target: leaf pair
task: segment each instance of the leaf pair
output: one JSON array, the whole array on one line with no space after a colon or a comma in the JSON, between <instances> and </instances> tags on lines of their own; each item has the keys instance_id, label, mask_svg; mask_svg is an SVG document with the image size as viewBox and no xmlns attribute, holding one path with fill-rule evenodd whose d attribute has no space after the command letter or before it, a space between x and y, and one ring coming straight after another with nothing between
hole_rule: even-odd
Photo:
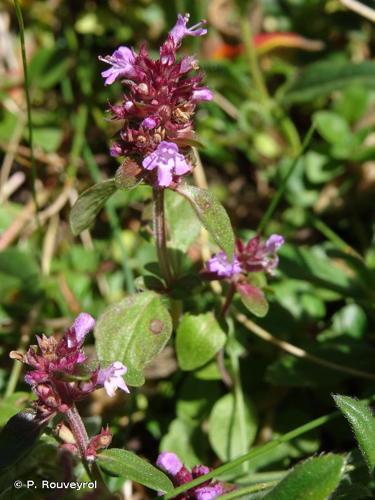
<instances>
[{"instance_id":1,"label":"leaf pair","mask_svg":"<svg viewBox=\"0 0 375 500\"><path fill-rule=\"evenodd\" d=\"M230 260L233 258L234 246L234 236L229 217L221 203L216 199L210 191L185 184L178 187L175 191L188 200L202 224L212 236L215 241L225 252ZM73 234L77 235L89 227L94 223L96 217L106 202L115 192L119 188L118 183L115 179L109 179L96 184L85 191L81 194L72 209L70 216L70 223ZM124 184L119 187L124 188Z\"/></svg>"}]
</instances>

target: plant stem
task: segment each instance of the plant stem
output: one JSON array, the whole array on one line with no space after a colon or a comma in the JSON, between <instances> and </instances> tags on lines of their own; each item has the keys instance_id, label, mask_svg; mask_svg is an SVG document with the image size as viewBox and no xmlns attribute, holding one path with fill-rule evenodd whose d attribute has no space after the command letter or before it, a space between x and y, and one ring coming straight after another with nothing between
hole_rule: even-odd
<instances>
[{"instance_id":1,"label":"plant stem","mask_svg":"<svg viewBox=\"0 0 375 500\"><path fill-rule=\"evenodd\" d=\"M269 99L268 91L261 71L259 65L255 47L253 41L253 36L250 24L248 17L244 14L241 24L241 28L242 40L244 44L245 49L247 58L249 63L250 72L257 90L260 98L263 102L268 103Z\"/></svg>"},{"instance_id":2,"label":"plant stem","mask_svg":"<svg viewBox=\"0 0 375 500\"><path fill-rule=\"evenodd\" d=\"M265 213L260 222L258 226L257 233L259 234L264 230L272 216L278 205L284 192L290 177L294 171L301 157L309 144L313 134L315 130L315 125L313 122L306 135L302 145L299 152L294 159L291 164L277 191Z\"/></svg>"},{"instance_id":3,"label":"plant stem","mask_svg":"<svg viewBox=\"0 0 375 500\"><path fill-rule=\"evenodd\" d=\"M242 488L229 492L228 493L221 496L220 495L220 500L228 500L241 497L246 494L253 493L267 489L271 488L272 487L277 483L275 482L270 482L268 483L260 483Z\"/></svg>"},{"instance_id":4,"label":"plant stem","mask_svg":"<svg viewBox=\"0 0 375 500\"><path fill-rule=\"evenodd\" d=\"M233 388L233 381L231 376L227 370L225 366L224 357L224 347L217 352L216 356L216 360L219 372L220 372L221 378L224 384L229 388ZM221 309L220 314L220 318L225 318L227 312L232 302L233 297L235 292L235 287L233 283L231 283L228 289L227 294Z\"/></svg>"},{"instance_id":5,"label":"plant stem","mask_svg":"<svg viewBox=\"0 0 375 500\"><path fill-rule=\"evenodd\" d=\"M21 8L18 0L14 0L15 10L20 32L20 36L21 52L24 76L24 85L26 100L28 128L31 164L32 186L32 194L37 214L38 210L38 205L35 186L36 180L36 169L33 144L33 130L31 112L31 101L29 87L29 83L27 63L26 54L23 17Z\"/></svg>"},{"instance_id":6,"label":"plant stem","mask_svg":"<svg viewBox=\"0 0 375 500\"><path fill-rule=\"evenodd\" d=\"M230 356L233 374L234 396L235 403L234 406L234 415L238 415L239 434L240 434L242 446L245 448L241 451L246 451L247 447L246 427L245 404L241 381L240 365L239 361L238 354L230 350ZM247 469L245 462L242 465L243 472L246 473ZM232 338L234 335L232 331Z\"/></svg>"},{"instance_id":7,"label":"plant stem","mask_svg":"<svg viewBox=\"0 0 375 500\"><path fill-rule=\"evenodd\" d=\"M66 412L66 417L80 453L83 460L86 461L85 455L89 440L87 432L82 420L74 403L71 408Z\"/></svg>"},{"instance_id":8,"label":"plant stem","mask_svg":"<svg viewBox=\"0 0 375 500\"><path fill-rule=\"evenodd\" d=\"M164 211L164 190L162 189L153 188L153 214L154 234L156 242L157 251L160 269L168 288L171 286L172 280L172 275L169 262L166 238L165 209Z\"/></svg>"},{"instance_id":9,"label":"plant stem","mask_svg":"<svg viewBox=\"0 0 375 500\"><path fill-rule=\"evenodd\" d=\"M294 356L311 362L335 371L357 377L363 378L374 381L375 379L375 373L371 373L345 366L323 359L311 354L299 347L277 338L266 330L255 323L243 314L236 311L235 314L235 319L243 325L250 331L260 338L270 343Z\"/></svg>"},{"instance_id":10,"label":"plant stem","mask_svg":"<svg viewBox=\"0 0 375 500\"><path fill-rule=\"evenodd\" d=\"M98 466L95 462L89 463L86 458L86 450L89 443L89 438L86 429L79 413L74 403L71 408L67 411L65 415L72 433L76 442L84 466L87 473L92 480L97 482L97 484L103 488L105 492L111 494L105 482Z\"/></svg>"}]
</instances>

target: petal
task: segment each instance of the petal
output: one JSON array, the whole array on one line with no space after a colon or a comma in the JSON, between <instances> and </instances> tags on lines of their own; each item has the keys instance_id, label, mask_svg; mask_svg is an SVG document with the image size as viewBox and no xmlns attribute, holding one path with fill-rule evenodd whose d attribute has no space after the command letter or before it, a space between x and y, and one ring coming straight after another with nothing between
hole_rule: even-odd
<instances>
[{"instance_id":1,"label":"petal","mask_svg":"<svg viewBox=\"0 0 375 500\"><path fill-rule=\"evenodd\" d=\"M86 335L94 328L96 322L94 318L90 314L86 313L81 313L75 320L73 324L73 328L75 332L76 338L78 343L81 343Z\"/></svg>"},{"instance_id":2,"label":"petal","mask_svg":"<svg viewBox=\"0 0 375 500\"><path fill-rule=\"evenodd\" d=\"M171 184L172 180L172 174L171 169L169 166L165 165L159 165L158 168L158 175L157 182L158 186L164 187L168 187Z\"/></svg>"},{"instance_id":3,"label":"petal","mask_svg":"<svg viewBox=\"0 0 375 500\"><path fill-rule=\"evenodd\" d=\"M149 170L153 170L156 166L157 168L157 156L154 154L156 153L151 153L151 154L145 157L142 162L142 166L146 169Z\"/></svg>"},{"instance_id":4,"label":"petal","mask_svg":"<svg viewBox=\"0 0 375 500\"><path fill-rule=\"evenodd\" d=\"M188 164L183 155L179 154L176 157L175 162L175 166L174 170L175 174L180 175L182 175L192 170L192 167Z\"/></svg>"},{"instance_id":5,"label":"petal","mask_svg":"<svg viewBox=\"0 0 375 500\"><path fill-rule=\"evenodd\" d=\"M182 468L183 464L179 458L175 453L165 451L165 452L160 453L156 461L156 465L165 472L171 475L171 476L175 476Z\"/></svg>"}]
</instances>

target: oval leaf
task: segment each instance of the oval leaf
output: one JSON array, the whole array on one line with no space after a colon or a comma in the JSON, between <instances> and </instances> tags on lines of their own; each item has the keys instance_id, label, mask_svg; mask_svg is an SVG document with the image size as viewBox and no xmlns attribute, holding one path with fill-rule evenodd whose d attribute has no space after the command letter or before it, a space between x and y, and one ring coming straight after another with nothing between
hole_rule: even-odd
<instances>
[{"instance_id":1,"label":"oval leaf","mask_svg":"<svg viewBox=\"0 0 375 500\"><path fill-rule=\"evenodd\" d=\"M101 467L110 473L136 482L154 490L163 492L164 493L173 489L173 485L167 476L161 471L145 460L139 457L135 454L126 450L113 448L102 452L97 456L97 461Z\"/></svg>"},{"instance_id":2,"label":"oval leaf","mask_svg":"<svg viewBox=\"0 0 375 500\"><path fill-rule=\"evenodd\" d=\"M344 470L345 461L342 456L331 454L310 459L298 465L281 481L267 494L263 498L269 500L304 500L308 498L315 500L326 500L329 496L338 486Z\"/></svg>"},{"instance_id":3,"label":"oval leaf","mask_svg":"<svg viewBox=\"0 0 375 500\"><path fill-rule=\"evenodd\" d=\"M204 189L189 185L180 185L176 191L186 198L192 206L201 222L219 246L227 255L230 261L233 257L235 239L229 217L226 211L219 201L214 197L212 193Z\"/></svg>"},{"instance_id":4,"label":"oval leaf","mask_svg":"<svg viewBox=\"0 0 375 500\"><path fill-rule=\"evenodd\" d=\"M87 228L94 222L97 215L104 205L107 200L116 190L115 179L109 179L96 184L85 191L80 195L72 208L70 215L70 223L71 229L74 235L77 235Z\"/></svg>"},{"instance_id":5,"label":"oval leaf","mask_svg":"<svg viewBox=\"0 0 375 500\"><path fill-rule=\"evenodd\" d=\"M354 432L357 441L371 472L374 470L375 464L375 418L372 413L372 412L365 402L359 401L353 398L345 396L335 395L334 398L336 404L350 423Z\"/></svg>"},{"instance_id":6,"label":"oval leaf","mask_svg":"<svg viewBox=\"0 0 375 500\"><path fill-rule=\"evenodd\" d=\"M39 438L43 430L46 426L46 423L41 423L40 418L37 417L35 412L31 410L24 410L11 417L3 428L0 433L0 471L14 464L30 451Z\"/></svg>"},{"instance_id":7,"label":"oval leaf","mask_svg":"<svg viewBox=\"0 0 375 500\"><path fill-rule=\"evenodd\" d=\"M120 361L128 367L128 372L126 376L126 381L129 385L138 386L144 383L143 369L145 365L153 359L163 348L170 337L172 330L172 322L168 311L162 303L160 297L154 292L148 291L130 296L118 303L109 306L99 318L95 330L97 356L105 365L115 361Z\"/></svg>"},{"instance_id":8,"label":"oval leaf","mask_svg":"<svg viewBox=\"0 0 375 500\"><path fill-rule=\"evenodd\" d=\"M212 447L220 459L224 461L231 460L246 452L253 441L257 431L257 419L252 405L249 400L245 400L244 408L245 436L242 435L240 418L241 418L240 412L233 393L228 393L217 401L212 410L209 421L209 439Z\"/></svg>"},{"instance_id":9,"label":"oval leaf","mask_svg":"<svg viewBox=\"0 0 375 500\"><path fill-rule=\"evenodd\" d=\"M182 370L193 370L206 364L224 345L226 340L226 336L212 313L208 313L195 316L191 315L185 315L178 326L176 340L176 348L179 365Z\"/></svg>"},{"instance_id":10,"label":"oval leaf","mask_svg":"<svg viewBox=\"0 0 375 500\"><path fill-rule=\"evenodd\" d=\"M239 293L242 301L246 308L253 314L258 317L263 317L267 314L269 307L267 300L262 290L256 287L246 283L245 284L237 285L237 290Z\"/></svg>"}]
</instances>

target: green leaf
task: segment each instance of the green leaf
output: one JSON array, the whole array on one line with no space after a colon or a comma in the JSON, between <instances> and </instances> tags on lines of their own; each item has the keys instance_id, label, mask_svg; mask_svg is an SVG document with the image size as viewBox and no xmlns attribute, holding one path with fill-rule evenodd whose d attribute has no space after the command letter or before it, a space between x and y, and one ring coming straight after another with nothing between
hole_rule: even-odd
<instances>
[{"instance_id":1,"label":"green leaf","mask_svg":"<svg viewBox=\"0 0 375 500\"><path fill-rule=\"evenodd\" d=\"M29 452L38 439L42 431L46 424L41 424L37 418L35 412L31 410L26 410L18 413L10 418L0 433L0 471L12 465L22 458L25 454Z\"/></svg>"},{"instance_id":2,"label":"green leaf","mask_svg":"<svg viewBox=\"0 0 375 500\"><path fill-rule=\"evenodd\" d=\"M334 144L347 141L351 136L351 132L348 123L338 114L334 112L330 111L323 110L315 113L314 118L317 128L320 134L325 140L331 144Z\"/></svg>"},{"instance_id":3,"label":"green leaf","mask_svg":"<svg viewBox=\"0 0 375 500\"><path fill-rule=\"evenodd\" d=\"M314 500L327 500L328 497L338 486L342 476L345 464L345 458L339 455L327 454L327 455L309 459L304 462L299 464L281 481L267 494L263 498L267 500L305 500L309 499Z\"/></svg>"},{"instance_id":4,"label":"green leaf","mask_svg":"<svg viewBox=\"0 0 375 500\"><path fill-rule=\"evenodd\" d=\"M251 444L255 437L257 429L257 421L254 409L250 401L245 399L245 410L244 414L245 436L241 435L240 413L236 407L236 401L233 393L228 393L217 401L212 410L209 420L209 439L212 447L220 459L224 461L232 460L242 454Z\"/></svg>"},{"instance_id":5,"label":"green leaf","mask_svg":"<svg viewBox=\"0 0 375 500\"><path fill-rule=\"evenodd\" d=\"M172 322L168 311L157 294L150 291L129 296L120 302L109 306L99 318L95 328L96 348L99 359L105 364L117 361L123 362L128 368L126 376L126 381L129 385L138 386L144 383L143 369L163 348L170 337L172 330Z\"/></svg>"},{"instance_id":6,"label":"green leaf","mask_svg":"<svg viewBox=\"0 0 375 500\"><path fill-rule=\"evenodd\" d=\"M23 407L29 402L31 398L31 394L26 392L16 392L6 397L0 401L0 427L4 425L9 419L20 411L22 407Z\"/></svg>"},{"instance_id":7,"label":"green leaf","mask_svg":"<svg viewBox=\"0 0 375 500\"><path fill-rule=\"evenodd\" d=\"M104 205L107 199L117 190L114 179L109 179L94 185L82 193L77 200L72 208L70 215L70 223L71 229L74 235L77 235L87 228L94 222L97 215Z\"/></svg>"},{"instance_id":8,"label":"green leaf","mask_svg":"<svg viewBox=\"0 0 375 500\"><path fill-rule=\"evenodd\" d=\"M200 424L195 421L177 418L170 423L167 434L163 436L160 446L161 451L175 452L186 466L191 467L205 461L202 456L208 447L207 439L201 428Z\"/></svg>"},{"instance_id":9,"label":"green leaf","mask_svg":"<svg viewBox=\"0 0 375 500\"><path fill-rule=\"evenodd\" d=\"M246 283L237 286L237 290L243 303L248 310L253 314L258 317L263 317L267 314L269 307L267 300L262 290L250 284Z\"/></svg>"},{"instance_id":10,"label":"green leaf","mask_svg":"<svg viewBox=\"0 0 375 500\"><path fill-rule=\"evenodd\" d=\"M166 218L168 225L170 238L169 245L173 248L186 252L191 245L197 240L201 229L200 223L195 214L195 213L190 204L186 199L180 196L176 196L175 193L170 190L166 190L165 196L166 206Z\"/></svg>"},{"instance_id":11,"label":"green leaf","mask_svg":"<svg viewBox=\"0 0 375 500\"><path fill-rule=\"evenodd\" d=\"M356 339L361 339L364 335L366 330L367 322L367 318L366 314L362 308L356 304L348 304L341 309L332 316L333 328L334 332L338 334L344 334Z\"/></svg>"},{"instance_id":12,"label":"green leaf","mask_svg":"<svg viewBox=\"0 0 375 500\"><path fill-rule=\"evenodd\" d=\"M215 355L224 345L227 337L212 313L208 313L195 316L187 314L183 317L177 329L176 344L176 349L179 365L182 370L194 370L204 365L215 356Z\"/></svg>"},{"instance_id":13,"label":"green leaf","mask_svg":"<svg viewBox=\"0 0 375 500\"><path fill-rule=\"evenodd\" d=\"M375 84L375 61L367 61L359 63L354 63L346 61L324 61L307 66L298 76L289 88L284 96L283 101L288 104L309 101L329 94L333 91L347 87L348 85L359 84L373 88Z\"/></svg>"},{"instance_id":14,"label":"green leaf","mask_svg":"<svg viewBox=\"0 0 375 500\"><path fill-rule=\"evenodd\" d=\"M347 396L335 395L334 398L336 404L347 419L351 425L360 448L366 460L371 472L373 472L375 465L375 418L373 415L371 410L366 403Z\"/></svg>"},{"instance_id":15,"label":"green leaf","mask_svg":"<svg viewBox=\"0 0 375 500\"><path fill-rule=\"evenodd\" d=\"M210 191L189 185L180 185L176 191L188 200L195 211L202 224L207 230L216 242L224 251L227 255L230 261L233 256L235 240L229 217L226 211L219 201L216 199Z\"/></svg>"},{"instance_id":16,"label":"green leaf","mask_svg":"<svg viewBox=\"0 0 375 500\"><path fill-rule=\"evenodd\" d=\"M145 460L139 457L135 454L126 450L114 448L102 452L98 454L97 461L101 467L110 473L136 482L157 491L166 492L173 489L173 485L167 476L161 471Z\"/></svg>"}]
</instances>

